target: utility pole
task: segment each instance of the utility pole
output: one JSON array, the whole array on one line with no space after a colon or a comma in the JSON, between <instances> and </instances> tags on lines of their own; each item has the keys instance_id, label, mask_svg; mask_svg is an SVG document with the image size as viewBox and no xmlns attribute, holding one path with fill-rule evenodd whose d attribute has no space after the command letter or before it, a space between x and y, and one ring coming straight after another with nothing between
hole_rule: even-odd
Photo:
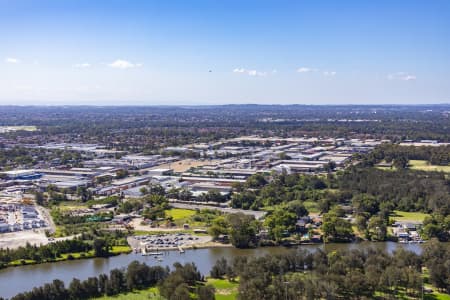
<instances>
[{"instance_id":1,"label":"utility pole","mask_svg":"<svg viewBox=\"0 0 450 300\"><path fill-rule=\"evenodd\" d=\"M288 300L288 295L287 290L288 292L287 287L289 283L290 282L286 281L284 282L285 286L285 300Z\"/></svg>"}]
</instances>

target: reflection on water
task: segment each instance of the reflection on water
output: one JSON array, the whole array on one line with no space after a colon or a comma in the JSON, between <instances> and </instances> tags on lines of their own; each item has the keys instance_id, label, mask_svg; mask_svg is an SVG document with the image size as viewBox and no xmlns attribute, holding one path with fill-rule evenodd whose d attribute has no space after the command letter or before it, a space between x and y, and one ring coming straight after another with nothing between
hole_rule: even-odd
<instances>
[{"instance_id":1,"label":"reflection on water","mask_svg":"<svg viewBox=\"0 0 450 300\"><path fill-rule=\"evenodd\" d=\"M110 269L126 267L131 261L136 260L152 265L172 266L177 261L181 263L194 262L203 274L208 274L214 263L223 256L230 260L237 256L262 256L268 254L280 254L295 250L297 248L267 247L268 248L249 249L219 248L188 250L183 254L174 251L166 252L162 262L158 262L154 257L135 254L122 255L109 258L99 258L51 263L28 266L22 266L0 270L0 296L9 298L20 292L31 290L34 286L40 286L55 279L59 279L63 281L67 284L75 277L83 280L92 276L97 276L101 273L109 273ZM401 244L390 242L375 243L363 242L362 243L346 244L306 245L300 247L314 252L318 248L332 251L340 249L357 249L373 247L392 252L398 247L404 247L405 249L419 253L421 252L421 245L415 244Z\"/></svg>"}]
</instances>

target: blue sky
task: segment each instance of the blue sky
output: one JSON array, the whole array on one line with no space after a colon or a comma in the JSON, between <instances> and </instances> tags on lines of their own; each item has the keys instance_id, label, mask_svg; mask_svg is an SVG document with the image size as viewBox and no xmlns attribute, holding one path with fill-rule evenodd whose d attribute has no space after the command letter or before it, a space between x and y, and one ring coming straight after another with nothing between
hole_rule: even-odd
<instances>
[{"instance_id":1,"label":"blue sky","mask_svg":"<svg viewBox=\"0 0 450 300\"><path fill-rule=\"evenodd\" d=\"M183 0L139 1L27 0L0 0L0 104L68 104L129 105L254 103L303 104L361 104L384 103L393 104L450 103L450 0L396 1L288 1L240 0L210 1Z\"/></svg>"}]
</instances>

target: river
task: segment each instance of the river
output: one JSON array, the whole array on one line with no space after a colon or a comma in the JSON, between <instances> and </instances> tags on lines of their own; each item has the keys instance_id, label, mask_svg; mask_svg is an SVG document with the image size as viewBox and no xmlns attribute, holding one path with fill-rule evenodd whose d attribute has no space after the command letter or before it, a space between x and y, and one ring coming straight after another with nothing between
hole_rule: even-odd
<instances>
[{"instance_id":1,"label":"river","mask_svg":"<svg viewBox=\"0 0 450 300\"><path fill-rule=\"evenodd\" d=\"M268 254L276 254L288 252L296 248L270 247L251 249L237 249L231 248L211 248L205 249L187 250L182 255L177 251L167 251L163 257L163 262L158 262L153 256L143 256L134 253L107 258L102 258L86 259L34 265L14 267L0 270L0 297L10 298L20 292L31 290L34 286L40 286L55 279L59 279L63 281L67 284L75 277L82 280L93 276L97 276L102 273L109 273L110 269L117 268L126 267L131 261L136 260L152 265L172 266L173 263L178 262L183 263L194 262L203 275L207 275L212 267L219 258L224 257L230 260L237 256L262 256ZM328 250L364 248L373 247L379 248L390 252L394 251L397 247L403 247L409 250L417 253L421 253L421 245L417 244L401 244L390 242L375 243L365 242L360 243L344 244L333 244L303 245L299 247L312 251L314 251L319 248Z\"/></svg>"}]
</instances>

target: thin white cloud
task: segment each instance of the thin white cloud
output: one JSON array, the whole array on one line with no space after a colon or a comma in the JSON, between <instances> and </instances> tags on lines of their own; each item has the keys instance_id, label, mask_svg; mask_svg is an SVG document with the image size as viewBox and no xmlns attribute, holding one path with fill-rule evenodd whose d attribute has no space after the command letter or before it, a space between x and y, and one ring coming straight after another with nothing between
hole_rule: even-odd
<instances>
[{"instance_id":1,"label":"thin white cloud","mask_svg":"<svg viewBox=\"0 0 450 300\"><path fill-rule=\"evenodd\" d=\"M247 71L243 68L236 68L232 71L235 73L244 73Z\"/></svg>"},{"instance_id":2,"label":"thin white cloud","mask_svg":"<svg viewBox=\"0 0 450 300\"><path fill-rule=\"evenodd\" d=\"M16 58L9 57L5 59L5 62L8 63L15 64L20 63L20 60Z\"/></svg>"},{"instance_id":3,"label":"thin white cloud","mask_svg":"<svg viewBox=\"0 0 450 300\"><path fill-rule=\"evenodd\" d=\"M75 64L74 67L77 68L90 68L91 66L91 64L87 63L78 63L80 64Z\"/></svg>"},{"instance_id":4,"label":"thin white cloud","mask_svg":"<svg viewBox=\"0 0 450 300\"><path fill-rule=\"evenodd\" d=\"M143 65L139 63L133 63L129 61L120 59L118 59L113 62L107 65L113 68L121 69L125 69L141 67Z\"/></svg>"},{"instance_id":5,"label":"thin white cloud","mask_svg":"<svg viewBox=\"0 0 450 300\"><path fill-rule=\"evenodd\" d=\"M331 77L335 76L337 74L336 71L324 71L323 74L324 76Z\"/></svg>"},{"instance_id":6,"label":"thin white cloud","mask_svg":"<svg viewBox=\"0 0 450 300\"><path fill-rule=\"evenodd\" d=\"M318 72L319 70L318 68L304 67L299 67L296 71L296 72L301 73L307 73Z\"/></svg>"},{"instance_id":7,"label":"thin white cloud","mask_svg":"<svg viewBox=\"0 0 450 300\"><path fill-rule=\"evenodd\" d=\"M247 74L247 75L255 77L262 77L267 76L267 72L260 71L254 70L248 70L244 68L235 68L233 71L233 73ZM272 72L275 73L277 72Z\"/></svg>"},{"instance_id":8,"label":"thin white cloud","mask_svg":"<svg viewBox=\"0 0 450 300\"><path fill-rule=\"evenodd\" d=\"M398 73L393 73L388 75L387 78L390 80L396 80L409 81L416 80L416 76L405 72L396 72Z\"/></svg>"},{"instance_id":9,"label":"thin white cloud","mask_svg":"<svg viewBox=\"0 0 450 300\"><path fill-rule=\"evenodd\" d=\"M312 69L307 67L301 67L297 69L297 72L300 73L307 73L312 72Z\"/></svg>"}]
</instances>

